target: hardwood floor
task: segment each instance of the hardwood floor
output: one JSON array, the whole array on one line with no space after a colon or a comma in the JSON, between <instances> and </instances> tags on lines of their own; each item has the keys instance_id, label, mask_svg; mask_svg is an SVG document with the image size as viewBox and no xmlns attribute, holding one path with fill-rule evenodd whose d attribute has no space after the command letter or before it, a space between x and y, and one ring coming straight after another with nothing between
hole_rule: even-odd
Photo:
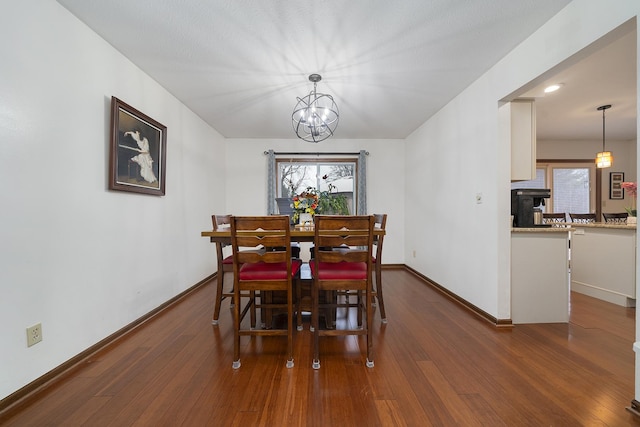
<instances>
[{"instance_id":1,"label":"hardwood floor","mask_svg":"<svg viewBox=\"0 0 640 427\"><path fill-rule=\"evenodd\" d=\"M244 426L253 425L276 426L611 426L640 425L626 409L634 396L634 361L635 311L573 293L570 324L517 325L514 329L498 330L404 270L384 270L385 302L389 324L382 324L376 312L374 344L375 368L365 368L364 337L326 337L321 340L321 370L311 370L311 336L307 317L304 331L295 334L295 368L285 368L286 337L243 337L241 353L242 367L236 371L231 368L233 348L231 311L225 300L218 327L210 325L216 286L207 284L106 351L91 358L79 370L48 391L34 403L0 423L7 426Z\"/></svg>"}]
</instances>

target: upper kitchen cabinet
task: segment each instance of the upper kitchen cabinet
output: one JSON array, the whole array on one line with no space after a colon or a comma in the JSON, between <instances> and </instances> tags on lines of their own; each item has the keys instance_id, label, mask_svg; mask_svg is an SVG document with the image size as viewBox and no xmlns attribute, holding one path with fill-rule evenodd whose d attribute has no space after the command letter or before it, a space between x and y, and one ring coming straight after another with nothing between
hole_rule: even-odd
<instances>
[{"instance_id":1,"label":"upper kitchen cabinet","mask_svg":"<svg viewBox=\"0 0 640 427\"><path fill-rule=\"evenodd\" d=\"M504 105L500 108L501 120L503 125L504 135L510 139L511 153L511 181L519 181L535 179L536 175L536 132L535 101L532 99L524 99L520 100L515 100Z\"/></svg>"}]
</instances>

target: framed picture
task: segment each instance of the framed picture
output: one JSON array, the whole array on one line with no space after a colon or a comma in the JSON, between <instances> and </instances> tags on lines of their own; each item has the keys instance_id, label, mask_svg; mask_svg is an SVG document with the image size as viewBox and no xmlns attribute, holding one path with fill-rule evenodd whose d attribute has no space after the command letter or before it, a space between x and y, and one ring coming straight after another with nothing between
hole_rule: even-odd
<instances>
[{"instance_id":1,"label":"framed picture","mask_svg":"<svg viewBox=\"0 0 640 427\"><path fill-rule=\"evenodd\" d=\"M624 172L610 172L610 186L609 199L624 199L624 189L620 186L624 180Z\"/></svg>"},{"instance_id":2,"label":"framed picture","mask_svg":"<svg viewBox=\"0 0 640 427\"><path fill-rule=\"evenodd\" d=\"M299 216L299 224L308 225L313 224L313 216L309 213L301 213Z\"/></svg>"},{"instance_id":3,"label":"framed picture","mask_svg":"<svg viewBox=\"0 0 640 427\"><path fill-rule=\"evenodd\" d=\"M111 106L110 170L109 175L109 189L161 196L165 195L166 157L166 127L160 123L115 97L112 97Z\"/></svg>"}]
</instances>

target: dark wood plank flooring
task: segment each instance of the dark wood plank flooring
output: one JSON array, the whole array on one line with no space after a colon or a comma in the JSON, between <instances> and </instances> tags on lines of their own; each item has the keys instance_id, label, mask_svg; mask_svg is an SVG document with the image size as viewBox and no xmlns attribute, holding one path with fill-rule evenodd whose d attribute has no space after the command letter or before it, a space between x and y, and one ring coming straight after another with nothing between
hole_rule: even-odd
<instances>
[{"instance_id":1,"label":"dark wood plank flooring","mask_svg":"<svg viewBox=\"0 0 640 427\"><path fill-rule=\"evenodd\" d=\"M615 426L640 425L633 415L625 410L634 396L634 363L635 311L573 293L570 324L517 325L514 329L498 330L404 270L383 270L388 324L381 324L377 312L375 324L375 368L365 368L364 337L321 337L321 370L311 370L311 339L307 317L304 331L295 333L295 368L285 368L286 337L242 337L241 368L236 371L231 368L233 350L231 313L225 300L218 327L210 325L215 288L209 283L113 346L88 360L79 370L47 391L42 397L1 424L11 426L435 426ZM340 321L353 322L353 316Z\"/></svg>"}]
</instances>

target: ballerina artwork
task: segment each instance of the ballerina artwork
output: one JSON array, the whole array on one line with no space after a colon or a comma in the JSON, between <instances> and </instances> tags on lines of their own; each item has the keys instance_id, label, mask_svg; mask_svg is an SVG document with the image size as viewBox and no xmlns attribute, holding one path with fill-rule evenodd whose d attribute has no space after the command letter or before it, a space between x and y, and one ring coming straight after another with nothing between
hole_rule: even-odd
<instances>
[{"instance_id":1,"label":"ballerina artwork","mask_svg":"<svg viewBox=\"0 0 640 427\"><path fill-rule=\"evenodd\" d=\"M133 192L158 196L165 196L167 127L115 97L111 99L111 124L108 190Z\"/></svg>"},{"instance_id":2,"label":"ballerina artwork","mask_svg":"<svg viewBox=\"0 0 640 427\"><path fill-rule=\"evenodd\" d=\"M140 153L131 158L131 160L140 166L140 174L144 180L150 183L156 182L157 179L153 171L153 159L150 154L149 149L149 143L146 137L140 135L140 133L137 129L136 131L128 131L124 133L124 137L129 136L134 140L135 140L139 148L132 147L125 145L119 144L119 146Z\"/></svg>"}]
</instances>

